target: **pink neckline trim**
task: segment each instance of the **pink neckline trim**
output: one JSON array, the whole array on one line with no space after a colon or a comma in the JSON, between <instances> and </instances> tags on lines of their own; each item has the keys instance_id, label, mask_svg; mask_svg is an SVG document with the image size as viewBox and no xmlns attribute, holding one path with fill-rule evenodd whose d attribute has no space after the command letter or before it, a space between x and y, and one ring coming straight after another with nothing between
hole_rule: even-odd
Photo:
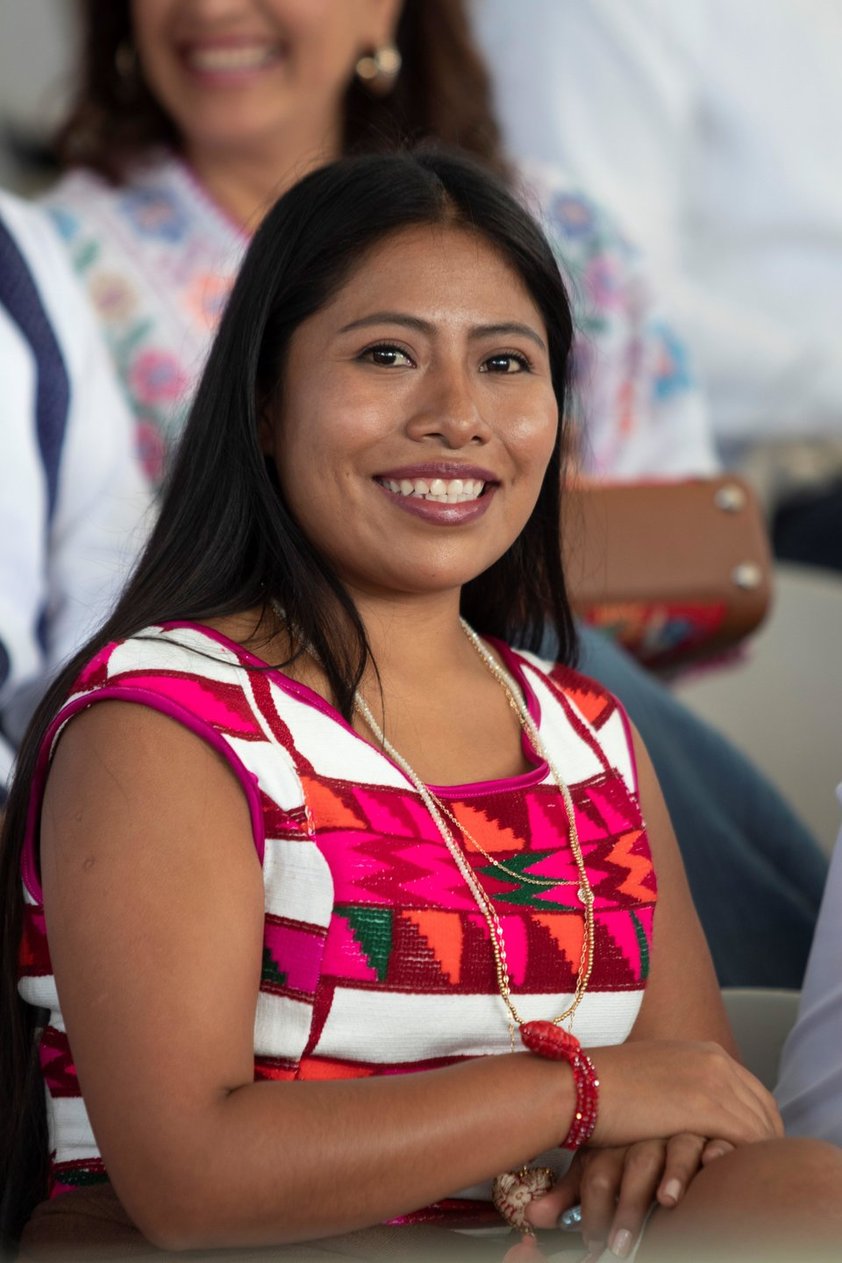
<instances>
[{"instance_id":1,"label":"pink neckline trim","mask_svg":"<svg viewBox=\"0 0 842 1263\"><path fill-rule=\"evenodd\" d=\"M357 740L370 745L344 718L336 708L308 686L286 676L281 671L217 630L190 620L175 620L159 625L166 629L181 627L197 631L232 651L244 661L262 670L277 682L284 692L311 706L327 717L338 723ZM447 798L460 798L533 786L540 783L546 778L548 767L545 760L540 759L524 732L521 739L524 756L534 765L529 771L506 778L443 786L430 784L429 788L437 795ZM541 719L540 704L520 664L520 660L507 644L493 637L488 637L488 643L493 645L503 659L506 666L522 690L530 716L539 728ZM384 753L371 746L376 753L404 775L403 770Z\"/></svg>"}]
</instances>

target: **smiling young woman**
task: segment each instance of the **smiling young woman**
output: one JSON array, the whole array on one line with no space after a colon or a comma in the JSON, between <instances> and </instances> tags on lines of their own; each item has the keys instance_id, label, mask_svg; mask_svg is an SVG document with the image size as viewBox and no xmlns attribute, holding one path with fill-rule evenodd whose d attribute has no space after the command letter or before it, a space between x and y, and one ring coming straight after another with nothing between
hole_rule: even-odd
<instances>
[{"instance_id":1,"label":"smiling young woman","mask_svg":"<svg viewBox=\"0 0 842 1263\"><path fill-rule=\"evenodd\" d=\"M567 298L547 241L505 189L463 159L426 155L343 160L311 174L276 205L255 237L220 327L151 541L113 617L57 681L32 724L9 803L3 850L2 1164L11 1237L23 1229L22 1258L102 1245L295 1250L294 1242L346 1236L384 1223L429 1258L455 1226L498 1226L483 1256L500 1259L511 1247L506 1221L527 1234L511 1257L536 1249L530 1233L581 1201L585 1245L629 1257L648 1217L640 1258L697 1245L798 1241L799 1257L842 1227L842 1157L820 1143L783 1141L773 1098L734 1059L719 994L653 771L618 702L579 673L557 542L566 371L572 331ZM562 646L559 665L535 656L549 619Z\"/></svg>"},{"instance_id":2,"label":"smiling young woman","mask_svg":"<svg viewBox=\"0 0 842 1263\"><path fill-rule=\"evenodd\" d=\"M503 555L528 521L556 443L559 421L543 316L511 263L481 236L462 226L441 225L407 227L372 245L336 296L292 334L281 394L264 413L265 444L274 461L284 499L301 527L359 600L393 599L394 592L441 600L457 608L459 589Z\"/></svg>"}]
</instances>

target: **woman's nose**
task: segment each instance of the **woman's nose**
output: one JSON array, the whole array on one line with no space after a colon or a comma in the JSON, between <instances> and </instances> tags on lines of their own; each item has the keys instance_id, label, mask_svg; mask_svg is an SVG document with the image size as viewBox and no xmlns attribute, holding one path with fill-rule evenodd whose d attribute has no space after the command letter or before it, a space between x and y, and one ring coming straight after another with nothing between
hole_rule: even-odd
<instances>
[{"instance_id":1,"label":"woman's nose","mask_svg":"<svg viewBox=\"0 0 842 1263\"><path fill-rule=\"evenodd\" d=\"M419 439L430 438L438 440L446 446L456 448L468 445L485 443L489 436L489 428L483 416L475 384L462 368L430 374L423 385L408 425L412 437Z\"/></svg>"}]
</instances>

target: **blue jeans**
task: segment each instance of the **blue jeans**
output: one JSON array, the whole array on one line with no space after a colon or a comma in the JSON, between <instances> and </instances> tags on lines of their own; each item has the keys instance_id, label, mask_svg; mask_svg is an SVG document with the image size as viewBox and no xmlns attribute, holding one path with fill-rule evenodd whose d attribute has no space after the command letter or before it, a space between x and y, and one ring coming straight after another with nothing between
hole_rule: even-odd
<instances>
[{"instance_id":1,"label":"blue jeans","mask_svg":"<svg viewBox=\"0 0 842 1263\"><path fill-rule=\"evenodd\" d=\"M694 901L704 928L721 985L800 987L827 872L827 861L812 835L773 786L747 758L716 731L689 711L655 678L606 637L588 628L581 628L581 671L595 678L620 699L641 734L655 768L677 836Z\"/></svg>"}]
</instances>

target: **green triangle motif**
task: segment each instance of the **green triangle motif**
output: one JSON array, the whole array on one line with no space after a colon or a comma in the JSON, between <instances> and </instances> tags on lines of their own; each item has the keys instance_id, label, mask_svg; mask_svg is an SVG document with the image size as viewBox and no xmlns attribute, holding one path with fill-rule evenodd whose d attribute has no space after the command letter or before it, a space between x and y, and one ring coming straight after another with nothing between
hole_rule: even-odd
<instances>
[{"instance_id":1,"label":"green triangle motif","mask_svg":"<svg viewBox=\"0 0 842 1263\"><path fill-rule=\"evenodd\" d=\"M648 977L650 966L650 958L648 942L645 930L639 919L634 912L630 910L632 920L640 951L641 981L645 981Z\"/></svg>"},{"instance_id":2,"label":"green triangle motif","mask_svg":"<svg viewBox=\"0 0 842 1263\"><path fill-rule=\"evenodd\" d=\"M536 909L543 911L575 911L581 907L580 903L563 904L540 897L541 891L549 891L553 886L540 887L524 882L514 891L493 894L494 902L525 906L534 905ZM507 870L511 873L521 875L552 853L551 851L536 852L532 851L521 851L503 861ZM478 870L481 875L501 880L516 880L493 865L488 865ZM570 890L576 889L571 885Z\"/></svg>"},{"instance_id":3,"label":"green triangle motif","mask_svg":"<svg viewBox=\"0 0 842 1263\"><path fill-rule=\"evenodd\" d=\"M83 1167L59 1172L59 1182L70 1187L87 1187L107 1183L109 1178L105 1172L87 1169Z\"/></svg>"},{"instance_id":4,"label":"green triangle motif","mask_svg":"<svg viewBox=\"0 0 842 1263\"><path fill-rule=\"evenodd\" d=\"M261 981L265 983L272 984L279 986L286 986L288 974L281 970L271 953L269 948L264 945L262 960Z\"/></svg>"},{"instance_id":5,"label":"green triangle motif","mask_svg":"<svg viewBox=\"0 0 842 1263\"><path fill-rule=\"evenodd\" d=\"M335 910L347 920L370 965L375 971L379 982L385 981L393 943L393 914L390 909L364 906L337 906Z\"/></svg>"}]
</instances>

